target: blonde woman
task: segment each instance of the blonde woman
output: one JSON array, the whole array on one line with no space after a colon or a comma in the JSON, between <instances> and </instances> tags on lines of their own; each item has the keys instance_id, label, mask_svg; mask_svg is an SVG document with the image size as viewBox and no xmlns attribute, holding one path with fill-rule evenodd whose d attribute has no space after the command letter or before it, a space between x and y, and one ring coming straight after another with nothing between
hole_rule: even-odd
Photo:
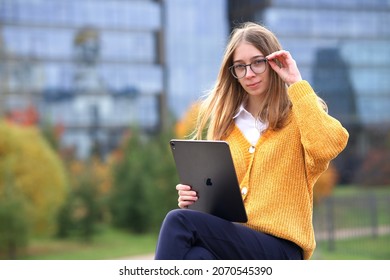
<instances>
[{"instance_id":1,"label":"blonde woman","mask_svg":"<svg viewBox=\"0 0 390 280\"><path fill-rule=\"evenodd\" d=\"M303 80L295 61L289 52L283 49L275 36L271 31L256 23L246 23L233 30L226 48L219 74L215 85L201 105L195 136L196 139L201 139L206 130L207 139L228 141L230 147L244 202L248 217L248 222L244 224L232 223L214 216L186 209L190 205L197 202L197 196L190 186L177 184L179 208L168 213L161 228L155 256L156 259L310 259L316 246L312 222L313 206L313 186L320 175L327 169L329 162L333 159L345 148L349 135L339 121L328 115L324 109L324 105L307 81Z\"/></svg>"}]
</instances>

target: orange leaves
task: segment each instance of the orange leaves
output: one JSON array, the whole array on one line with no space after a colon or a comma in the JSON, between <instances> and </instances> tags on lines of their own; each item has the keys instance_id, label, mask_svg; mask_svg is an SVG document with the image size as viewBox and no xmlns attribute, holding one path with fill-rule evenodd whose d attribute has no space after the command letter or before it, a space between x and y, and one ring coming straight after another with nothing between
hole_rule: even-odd
<instances>
[{"instance_id":1,"label":"orange leaves","mask_svg":"<svg viewBox=\"0 0 390 280\"><path fill-rule=\"evenodd\" d=\"M338 179L338 173L335 167L331 162L328 168L319 178L315 184L313 192L314 205L319 203L325 198L331 195L332 192L337 183Z\"/></svg>"},{"instance_id":2,"label":"orange leaves","mask_svg":"<svg viewBox=\"0 0 390 280\"><path fill-rule=\"evenodd\" d=\"M192 133L195 128L198 115L199 109L200 104L197 102L191 105L188 110L185 114L182 119L179 120L176 124L175 129L175 133L178 138L186 138Z\"/></svg>"},{"instance_id":3,"label":"orange leaves","mask_svg":"<svg viewBox=\"0 0 390 280\"><path fill-rule=\"evenodd\" d=\"M6 118L6 120L12 123L17 124L23 126L33 126L37 124L39 120L39 115L37 111L34 106L28 106L27 108L18 110L13 110L7 113Z\"/></svg>"}]
</instances>

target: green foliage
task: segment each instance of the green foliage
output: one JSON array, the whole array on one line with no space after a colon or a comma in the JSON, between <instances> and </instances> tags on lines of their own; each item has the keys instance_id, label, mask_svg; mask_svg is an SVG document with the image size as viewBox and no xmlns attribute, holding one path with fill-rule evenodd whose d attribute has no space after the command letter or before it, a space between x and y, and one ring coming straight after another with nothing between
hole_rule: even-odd
<instances>
[{"instance_id":1,"label":"green foliage","mask_svg":"<svg viewBox=\"0 0 390 280\"><path fill-rule=\"evenodd\" d=\"M57 235L62 238L73 236L81 237L86 241L90 241L96 232L96 227L99 221L100 215L100 208L97 179L89 172L88 172L79 178L78 183L70 193L66 202L59 212L58 221L58 230Z\"/></svg>"},{"instance_id":2,"label":"green foliage","mask_svg":"<svg viewBox=\"0 0 390 280\"><path fill-rule=\"evenodd\" d=\"M179 181L174 162L170 149L169 140L173 137L168 133L164 134L158 135L154 138L150 151L152 154L149 165L148 165L152 172L153 179L153 183L150 187L153 191L153 198L152 207L154 215L153 226L153 230L160 230L161 223L167 213L171 210L177 207L177 200L178 196L175 187Z\"/></svg>"},{"instance_id":3,"label":"green foliage","mask_svg":"<svg viewBox=\"0 0 390 280\"><path fill-rule=\"evenodd\" d=\"M26 202L22 194L14 188L12 179L9 175L8 165L6 166L3 165L1 169L4 177L6 177L3 191L0 195L0 258L11 259L15 259L19 250L24 248L28 243L30 225L27 214L28 211Z\"/></svg>"},{"instance_id":4,"label":"green foliage","mask_svg":"<svg viewBox=\"0 0 390 280\"><path fill-rule=\"evenodd\" d=\"M45 120L41 126L41 129L43 137L45 138L48 143L55 151L59 151L60 147L60 144L57 138L56 131L56 129L50 121L46 120L46 122Z\"/></svg>"},{"instance_id":5,"label":"green foliage","mask_svg":"<svg viewBox=\"0 0 390 280\"><path fill-rule=\"evenodd\" d=\"M32 223L32 234L49 235L55 232L57 212L64 201L67 193L67 183L65 170L61 161L58 155L52 148L37 129L33 127L20 127L3 122L0 122L0 166L4 166L8 161L9 175L12 179L13 187L22 193L25 198L27 203L31 206L28 212L28 218ZM6 178L0 173L0 193L4 190L6 183ZM10 158L14 159L9 162Z\"/></svg>"},{"instance_id":6,"label":"green foliage","mask_svg":"<svg viewBox=\"0 0 390 280\"><path fill-rule=\"evenodd\" d=\"M112 217L112 221L115 226L131 230L137 233L142 233L158 229L165 214L176 205L177 195L175 189L175 185L177 182L176 174L168 143L169 135L159 135L148 138L143 136L136 130L134 130L123 148L123 155L120 161L114 166L113 173L113 185L111 194L110 205Z\"/></svg>"}]
</instances>

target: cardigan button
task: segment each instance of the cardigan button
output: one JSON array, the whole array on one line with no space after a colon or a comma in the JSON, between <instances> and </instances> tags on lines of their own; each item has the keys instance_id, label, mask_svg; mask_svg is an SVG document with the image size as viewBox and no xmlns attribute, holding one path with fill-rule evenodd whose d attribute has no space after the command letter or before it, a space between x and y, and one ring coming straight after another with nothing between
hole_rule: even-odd
<instances>
[{"instance_id":1,"label":"cardigan button","mask_svg":"<svg viewBox=\"0 0 390 280\"><path fill-rule=\"evenodd\" d=\"M251 146L249 149L249 153L253 154L255 151L255 146Z\"/></svg>"},{"instance_id":2,"label":"cardigan button","mask_svg":"<svg viewBox=\"0 0 390 280\"><path fill-rule=\"evenodd\" d=\"M243 196L247 194L248 190L247 187L243 187L241 190L241 193Z\"/></svg>"}]
</instances>

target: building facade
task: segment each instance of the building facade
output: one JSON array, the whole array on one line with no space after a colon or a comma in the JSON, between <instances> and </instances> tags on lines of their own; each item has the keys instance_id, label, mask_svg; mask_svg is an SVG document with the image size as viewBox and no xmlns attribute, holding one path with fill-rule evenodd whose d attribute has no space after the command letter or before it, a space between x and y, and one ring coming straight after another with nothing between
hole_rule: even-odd
<instances>
[{"instance_id":1,"label":"building facade","mask_svg":"<svg viewBox=\"0 0 390 280\"><path fill-rule=\"evenodd\" d=\"M158 35L162 28L161 8L159 3L152 1L57 1L1 0L0 4L4 59L8 79L2 82L3 111L32 104L38 108L41 119L63 127L62 145L75 148L79 156L86 157L93 148L99 147L100 152L104 153L113 146L122 132L132 123L141 120L144 128L153 129L158 123L158 111L149 109L157 106L157 97L163 93L163 70L157 58Z\"/></svg>"},{"instance_id":2,"label":"building facade","mask_svg":"<svg viewBox=\"0 0 390 280\"><path fill-rule=\"evenodd\" d=\"M147 131L160 130L169 114L179 117L211 82L215 75L227 29L225 1L192 0L188 1L168 0L155 1L149 0L56 0L0 0L0 89L1 103L0 110L3 114L30 106L37 107L41 120L63 127L62 146L74 148L78 156L84 158L97 148L103 155L115 147L124 131L134 124Z\"/></svg>"}]
</instances>

